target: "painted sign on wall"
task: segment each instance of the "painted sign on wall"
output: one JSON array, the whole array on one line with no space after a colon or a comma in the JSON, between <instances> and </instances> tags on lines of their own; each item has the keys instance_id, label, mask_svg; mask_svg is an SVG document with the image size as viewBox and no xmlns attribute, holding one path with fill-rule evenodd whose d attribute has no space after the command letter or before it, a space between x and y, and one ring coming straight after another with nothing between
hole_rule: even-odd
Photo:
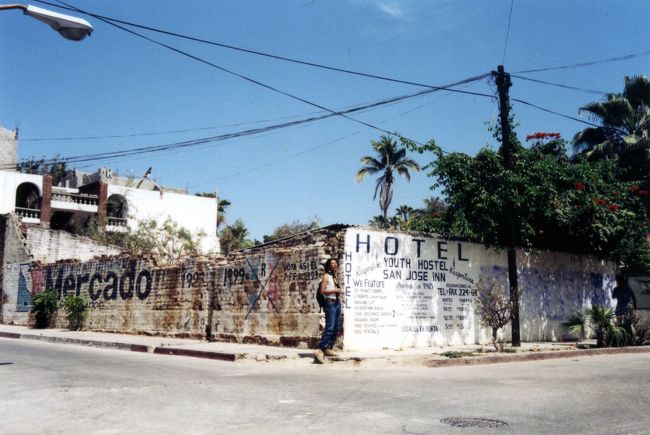
<instances>
[{"instance_id":1,"label":"painted sign on wall","mask_svg":"<svg viewBox=\"0 0 650 435\"><path fill-rule=\"evenodd\" d=\"M385 347L393 348L464 343L474 343L476 331L474 308L475 286L478 281L478 268L473 267L474 246L464 242L450 241L404 234L393 234L360 229L353 229L346 232L343 276L345 284L345 347L351 349L375 349Z\"/></svg>"}]
</instances>

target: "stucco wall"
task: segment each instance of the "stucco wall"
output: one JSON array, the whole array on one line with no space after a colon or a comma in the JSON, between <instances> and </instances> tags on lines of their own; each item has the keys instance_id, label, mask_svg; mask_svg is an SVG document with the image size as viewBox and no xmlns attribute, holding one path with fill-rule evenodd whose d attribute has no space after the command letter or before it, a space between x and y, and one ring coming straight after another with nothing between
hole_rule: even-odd
<instances>
[{"instance_id":1,"label":"stucco wall","mask_svg":"<svg viewBox=\"0 0 650 435\"><path fill-rule=\"evenodd\" d=\"M39 196L42 196L43 190L43 177L40 175L20 173L18 172L8 172L0 170L0 214L6 214L14 211L16 204L16 191L19 185L23 183L30 183L36 186L38 190Z\"/></svg>"},{"instance_id":2,"label":"stucco wall","mask_svg":"<svg viewBox=\"0 0 650 435\"><path fill-rule=\"evenodd\" d=\"M42 266L35 264L13 264L5 267L4 286L17 290L7 293L4 315L4 323L32 324L29 312L32 297L47 289L52 289L62 297L69 294L82 294L87 295L90 305L86 326L90 330L201 337L205 334L208 293L205 279L193 279L190 277L205 277L204 264L189 260L177 266L164 268L157 267L149 258L114 257L81 262L63 262ZM56 320L56 327L68 326L62 312Z\"/></svg>"},{"instance_id":3,"label":"stucco wall","mask_svg":"<svg viewBox=\"0 0 650 435\"><path fill-rule=\"evenodd\" d=\"M48 287L63 294L86 294L91 302L87 328L98 330L174 335L203 336L207 333L218 339L293 345L303 341L315 346L318 339L320 314L314 297L325 258L339 258L341 282L345 283L344 312L344 344L349 349L441 345L455 343L489 342L489 331L481 326L473 311L474 286L494 281L507 288L507 268L505 254L478 245L426 236L333 226L235 253L223 259L189 259L176 266L161 268L145 257L110 257L81 262L63 262L47 265L25 263L6 265L3 284L7 297L4 307L4 322L30 323L28 311L31 297ZM559 323L581 307L593 302L610 304L614 265L590 258L547 252L531 255L518 252L519 286L522 292L520 313L522 339L526 341L562 339ZM66 326L60 318L57 325Z\"/></svg>"},{"instance_id":4,"label":"stucco wall","mask_svg":"<svg viewBox=\"0 0 650 435\"><path fill-rule=\"evenodd\" d=\"M60 231L45 229L37 227L28 227L26 236L27 248L35 261L39 261L45 263L52 263L60 260L69 259L73 259L81 261L86 261L101 255L108 256L117 255L121 252L120 248L103 245L89 238L75 235L64 231Z\"/></svg>"},{"instance_id":5,"label":"stucco wall","mask_svg":"<svg viewBox=\"0 0 650 435\"><path fill-rule=\"evenodd\" d=\"M314 346L319 338L319 322L321 318L315 296L322 272L322 263L329 258L341 258L345 225L335 225L235 253L227 258L225 263L218 268L211 325L213 335L218 339L294 345L304 342Z\"/></svg>"},{"instance_id":6,"label":"stucco wall","mask_svg":"<svg viewBox=\"0 0 650 435\"><path fill-rule=\"evenodd\" d=\"M217 204L215 199L175 193L171 192L161 192L108 184L108 198L115 193L126 198L128 205L128 225L132 228L137 228L137 221L151 219L162 222L168 217L194 234L205 233L201 241L201 248L203 252L218 251L219 247L216 231Z\"/></svg>"},{"instance_id":7,"label":"stucco wall","mask_svg":"<svg viewBox=\"0 0 650 435\"><path fill-rule=\"evenodd\" d=\"M31 261L31 257L26 245L26 241L18 224L18 217L14 215L5 215L0 221L0 225L4 224L5 228L4 233L3 260L3 264L19 263Z\"/></svg>"},{"instance_id":8,"label":"stucco wall","mask_svg":"<svg viewBox=\"0 0 650 435\"><path fill-rule=\"evenodd\" d=\"M386 346L394 348L489 342L490 330L480 325L480 318L474 314L476 285L488 286L493 283L508 294L508 272L505 252L486 248L481 245L458 241L451 241L428 236L376 231L360 228L351 228L347 231L343 264L346 295L344 308L345 346L352 349L376 349ZM542 252L533 254L517 251L520 294L520 324L522 341L559 340L565 335L559 324L589 303L610 304L614 278L614 265L587 257L580 257L554 252Z\"/></svg>"}]
</instances>

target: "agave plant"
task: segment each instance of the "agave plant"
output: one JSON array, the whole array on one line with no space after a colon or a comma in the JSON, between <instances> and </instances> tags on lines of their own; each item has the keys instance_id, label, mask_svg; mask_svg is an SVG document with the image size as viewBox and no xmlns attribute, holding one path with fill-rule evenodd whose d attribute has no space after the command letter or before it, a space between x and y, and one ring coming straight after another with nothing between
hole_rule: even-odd
<instances>
[{"instance_id":1,"label":"agave plant","mask_svg":"<svg viewBox=\"0 0 650 435\"><path fill-rule=\"evenodd\" d=\"M596 337L597 347L612 346L614 347L625 346L634 342L634 337L623 325L619 325L616 321L616 316L614 310L609 306L595 304L590 307L577 312L561 325L572 335L585 339L589 330L593 331Z\"/></svg>"},{"instance_id":2,"label":"agave plant","mask_svg":"<svg viewBox=\"0 0 650 435\"><path fill-rule=\"evenodd\" d=\"M561 325L570 335L578 337L582 341L587 338L588 328L588 319L584 310L579 310L570 317L566 321L561 323Z\"/></svg>"}]
</instances>

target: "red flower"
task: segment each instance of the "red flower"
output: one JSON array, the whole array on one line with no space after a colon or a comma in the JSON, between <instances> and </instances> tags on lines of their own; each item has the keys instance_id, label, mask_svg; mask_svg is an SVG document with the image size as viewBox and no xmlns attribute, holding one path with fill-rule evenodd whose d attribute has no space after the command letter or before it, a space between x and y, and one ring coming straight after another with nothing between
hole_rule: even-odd
<instances>
[{"instance_id":1,"label":"red flower","mask_svg":"<svg viewBox=\"0 0 650 435\"><path fill-rule=\"evenodd\" d=\"M586 186L585 185L584 183L580 182L575 182L574 185L575 189L582 191L584 191Z\"/></svg>"},{"instance_id":2,"label":"red flower","mask_svg":"<svg viewBox=\"0 0 650 435\"><path fill-rule=\"evenodd\" d=\"M599 205L604 205L608 202L606 200L599 198L594 200L596 201L595 202Z\"/></svg>"},{"instance_id":3,"label":"red flower","mask_svg":"<svg viewBox=\"0 0 650 435\"><path fill-rule=\"evenodd\" d=\"M646 196L648 195L648 191L646 190L639 190L638 193L640 196Z\"/></svg>"},{"instance_id":4,"label":"red flower","mask_svg":"<svg viewBox=\"0 0 650 435\"><path fill-rule=\"evenodd\" d=\"M612 211L616 211L616 210L620 209L620 206L615 204L610 204L609 206L608 204L608 209Z\"/></svg>"},{"instance_id":5,"label":"red flower","mask_svg":"<svg viewBox=\"0 0 650 435\"><path fill-rule=\"evenodd\" d=\"M630 185L628 189L633 192L639 190L640 186L638 185Z\"/></svg>"},{"instance_id":6,"label":"red flower","mask_svg":"<svg viewBox=\"0 0 650 435\"><path fill-rule=\"evenodd\" d=\"M526 136L526 141L533 140L533 139L540 140L546 139L549 138L555 138L559 139L562 135L559 133L535 132L537 133L531 134Z\"/></svg>"}]
</instances>

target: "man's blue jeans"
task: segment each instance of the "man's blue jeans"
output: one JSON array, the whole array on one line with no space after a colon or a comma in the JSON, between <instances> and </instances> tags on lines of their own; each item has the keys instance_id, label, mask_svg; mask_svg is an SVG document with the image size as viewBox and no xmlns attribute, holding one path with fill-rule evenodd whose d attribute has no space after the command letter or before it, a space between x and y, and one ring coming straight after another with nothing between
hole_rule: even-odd
<instances>
[{"instance_id":1,"label":"man's blue jeans","mask_svg":"<svg viewBox=\"0 0 650 435\"><path fill-rule=\"evenodd\" d=\"M336 301L329 301L326 299L323 307L326 321L321 340L319 346L321 350L331 349L334 345L336 341L340 327L341 307L340 302Z\"/></svg>"}]
</instances>

